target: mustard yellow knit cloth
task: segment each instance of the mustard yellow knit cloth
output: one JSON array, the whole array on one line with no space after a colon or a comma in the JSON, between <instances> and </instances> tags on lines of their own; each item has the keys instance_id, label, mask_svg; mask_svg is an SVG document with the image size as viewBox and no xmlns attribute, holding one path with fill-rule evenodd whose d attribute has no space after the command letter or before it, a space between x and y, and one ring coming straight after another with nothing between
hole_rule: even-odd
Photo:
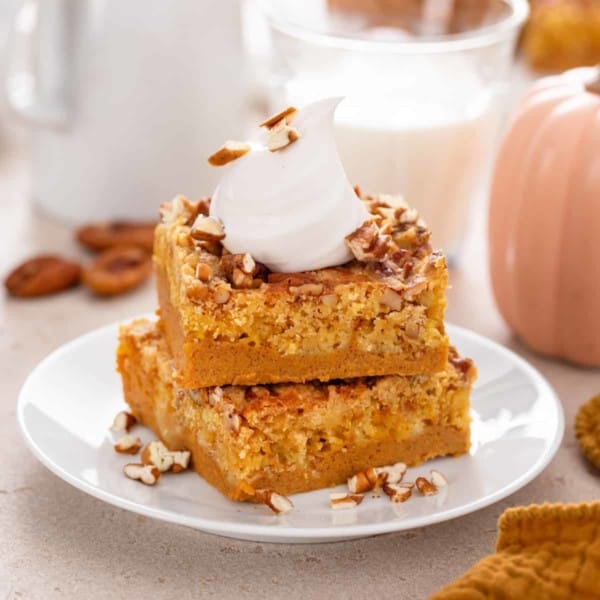
<instances>
[{"instance_id":1,"label":"mustard yellow knit cloth","mask_svg":"<svg viewBox=\"0 0 600 600\"><path fill-rule=\"evenodd\" d=\"M585 600L600 599L600 500L591 503L573 504L535 505L510 509L504 512L498 522L499 532L496 553L482 560L462 577L431 597L431 600Z\"/></svg>"}]
</instances>

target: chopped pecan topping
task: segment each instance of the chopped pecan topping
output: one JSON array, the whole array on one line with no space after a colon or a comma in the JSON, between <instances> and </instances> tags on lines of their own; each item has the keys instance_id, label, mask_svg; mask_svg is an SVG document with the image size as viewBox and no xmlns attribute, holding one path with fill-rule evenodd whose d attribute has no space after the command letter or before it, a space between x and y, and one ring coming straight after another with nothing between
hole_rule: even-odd
<instances>
[{"instance_id":1,"label":"chopped pecan topping","mask_svg":"<svg viewBox=\"0 0 600 600\"><path fill-rule=\"evenodd\" d=\"M185 225L191 225L199 214L208 214L209 199L203 199L197 202L192 202L183 196L178 194L170 203L165 203L160 206L160 212L161 222L168 225L174 224L180 222Z\"/></svg>"},{"instance_id":2,"label":"chopped pecan topping","mask_svg":"<svg viewBox=\"0 0 600 600\"><path fill-rule=\"evenodd\" d=\"M191 237L195 240L202 241L213 242L220 241L225 238L225 232L222 224L216 219L211 217L207 217L203 215L198 215L191 227L190 232Z\"/></svg>"},{"instance_id":3,"label":"chopped pecan topping","mask_svg":"<svg viewBox=\"0 0 600 600\"><path fill-rule=\"evenodd\" d=\"M271 128L277 124L285 118L289 124L297 112L297 108L291 106L268 118L259 124L259 127Z\"/></svg>"},{"instance_id":4,"label":"chopped pecan topping","mask_svg":"<svg viewBox=\"0 0 600 600\"><path fill-rule=\"evenodd\" d=\"M220 261L220 267L227 280L237 289L248 289L258 287L262 282L266 280L268 273L266 266L255 261L249 253L244 254L223 254Z\"/></svg>"},{"instance_id":5,"label":"chopped pecan topping","mask_svg":"<svg viewBox=\"0 0 600 600\"><path fill-rule=\"evenodd\" d=\"M189 299L194 303L199 304L203 303L208 297L210 292L208 286L199 280L189 281L186 288L186 294Z\"/></svg>"},{"instance_id":6,"label":"chopped pecan topping","mask_svg":"<svg viewBox=\"0 0 600 600\"><path fill-rule=\"evenodd\" d=\"M208 162L213 166L222 166L239 158L248 153L251 149L250 145L242 142L232 141L228 141L220 148L208 158Z\"/></svg>"},{"instance_id":7,"label":"chopped pecan topping","mask_svg":"<svg viewBox=\"0 0 600 600\"><path fill-rule=\"evenodd\" d=\"M331 294L325 294L321 296L321 302L327 306L331 306L332 307L336 305L339 299L338 295L334 293L329 293Z\"/></svg>"},{"instance_id":8,"label":"chopped pecan topping","mask_svg":"<svg viewBox=\"0 0 600 600\"><path fill-rule=\"evenodd\" d=\"M345 238L347 245L356 259L362 262L381 262L390 249L391 244L391 240L390 236L382 235L378 226L373 220L367 220L359 228Z\"/></svg>"},{"instance_id":9,"label":"chopped pecan topping","mask_svg":"<svg viewBox=\"0 0 600 600\"><path fill-rule=\"evenodd\" d=\"M231 296L231 289L229 284L225 282L219 282L214 286L213 291L214 294L213 297L216 304L223 304L227 303Z\"/></svg>"},{"instance_id":10,"label":"chopped pecan topping","mask_svg":"<svg viewBox=\"0 0 600 600\"><path fill-rule=\"evenodd\" d=\"M316 277L309 273L270 273L268 276L268 283L273 284L285 283L288 287L293 286L300 286L306 283L316 283L317 281Z\"/></svg>"},{"instance_id":11,"label":"chopped pecan topping","mask_svg":"<svg viewBox=\"0 0 600 600\"><path fill-rule=\"evenodd\" d=\"M196 278L203 282L208 282L211 278L213 273L212 269L209 265L205 263L199 262L196 266L195 274Z\"/></svg>"},{"instance_id":12,"label":"chopped pecan topping","mask_svg":"<svg viewBox=\"0 0 600 600\"><path fill-rule=\"evenodd\" d=\"M387 287L380 299L380 303L388 307L393 310L398 311L403 307L404 301L401 295L395 291Z\"/></svg>"},{"instance_id":13,"label":"chopped pecan topping","mask_svg":"<svg viewBox=\"0 0 600 600\"><path fill-rule=\"evenodd\" d=\"M284 119L276 125L269 129L268 133L267 144L268 149L272 152L274 152L282 149L299 139L300 135L297 129L287 124Z\"/></svg>"},{"instance_id":14,"label":"chopped pecan topping","mask_svg":"<svg viewBox=\"0 0 600 600\"><path fill-rule=\"evenodd\" d=\"M422 278L416 278L409 286L404 289L403 294L404 298L408 300L412 300L421 293L427 289L428 283L426 279Z\"/></svg>"},{"instance_id":15,"label":"chopped pecan topping","mask_svg":"<svg viewBox=\"0 0 600 600\"><path fill-rule=\"evenodd\" d=\"M295 296L318 296L322 294L324 287L322 283L306 283L299 286L290 286L289 289L290 293Z\"/></svg>"},{"instance_id":16,"label":"chopped pecan topping","mask_svg":"<svg viewBox=\"0 0 600 600\"><path fill-rule=\"evenodd\" d=\"M408 320L405 326L405 333L408 338L413 339L419 339L421 334L422 326L420 322L412 320Z\"/></svg>"},{"instance_id":17,"label":"chopped pecan topping","mask_svg":"<svg viewBox=\"0 0 600 600\"><path fill-rule=\"evenodd\" d=\"M293 127L290 124L297 111L293 106L288 108L262 122L259 126L268 128L267 145L268 149L273 152L281 149L298 140L300 136L298 131Z\"/></svg>"}]
</instances>

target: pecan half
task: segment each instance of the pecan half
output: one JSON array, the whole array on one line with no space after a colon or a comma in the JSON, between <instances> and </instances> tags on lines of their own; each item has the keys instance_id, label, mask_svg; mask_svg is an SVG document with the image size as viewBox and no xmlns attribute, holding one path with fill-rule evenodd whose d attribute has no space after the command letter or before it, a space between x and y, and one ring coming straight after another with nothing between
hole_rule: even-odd
<instances>
[{"instance_id":1,"label":"pecan half","mask_svg":"<svg viewBox=\"0 0 600 600\"><path fill-rule=\"evenodd\" d=\"M81 269L78 263L64 259L58 256L48 255L43 255L35 257L24 262L10 273L5 280L4 284L9 294L16 297L33 297L51 294L64 290L78 283L80 279Z\"/></svg>"},{"instance_id":2,"label":"pecan half","mask_svg":"<svg viewBox=\"0 0 600 600\"><path fill-rule=\"evenodd\" d=\"M138 247L128 246L110 248L100 253L95 261L83 270L82 281L88 288L97 294L107 296L121 294L138 286L150 276L152 269L152 261L148 253Z\"/></svg>"},{"instance_id":3,"label":"pecan half","mask_svg":"<svg viewBox=\"0 0 600 600\"><path fill-rule=\"evenodd\" d=\"M76 238L78 242L87 248L96 251L119 245L129 245L138 246L152 253L153 246L155 223L111 222L113 223L100 223L87 225L81 228L76 231Z\"/></svg>"}]
</instances>

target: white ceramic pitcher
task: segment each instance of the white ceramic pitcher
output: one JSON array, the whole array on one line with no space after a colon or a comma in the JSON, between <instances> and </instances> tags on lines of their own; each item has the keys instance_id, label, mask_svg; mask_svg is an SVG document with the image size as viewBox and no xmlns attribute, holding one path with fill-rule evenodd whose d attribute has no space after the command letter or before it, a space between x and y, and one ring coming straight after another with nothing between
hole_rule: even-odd
<instances>
[{"instance_id":1,"label":"white ceramic pitcher","mask_svg":"<svg viewBox=\"0 0 600 600\"><path fill-rule=\"evenodd\" d=\"M74 223L111 219L155 219L159 204L182 192L192 198L212 192L217 174L206 164L206 157L229 138L239 135L244 123L244 84L238 0L26 0L18 13L13 32L6 89L10 107L30 124L32 131L33 190L36 203L49 215Z\"/></svg>"}]
</instances>

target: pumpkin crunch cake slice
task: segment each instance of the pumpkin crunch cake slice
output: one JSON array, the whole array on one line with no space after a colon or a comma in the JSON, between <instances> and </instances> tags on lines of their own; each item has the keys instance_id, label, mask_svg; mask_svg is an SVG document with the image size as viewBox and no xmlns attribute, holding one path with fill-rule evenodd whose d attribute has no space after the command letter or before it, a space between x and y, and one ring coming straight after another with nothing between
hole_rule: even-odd
<instances>
[{"instance_id":1,"label":"pumpkin crunch cake slice","mask_svg":"<svg viewBox=\"0 0 600 600\"><path fill-rule=\"evenodd\" d=\"M161 330L151 321L139 320L121 328L117 358L126 400L135 416L172 449L184 448L191 451L193 468L211 484L233 500L253 500L258 489L275 489L283 495L340 484L359 471L401 461L412 466L435 456L463 454L469 449L469 392L475 376L475 368L469 359L461 359L451 347L444 369L432 375L366 377L320 383L231 386L184 389L177 382L174 365Z\"/></svg>"},{"instance_id":2,"label":"pumpkin crunch cake slice","mask_svg":"<svg viewBox=\"0 0 600 600\"><path fill-rule=\"evenodd\" d=\"M182 386L188 388L233 384L238 385L307 381L395 374L429 374L445 369L449 347L443 321L446 303L447 267L443 254L431 250L429 230L401 198L387 196L361 197L368 220L346 238L350 258L343 265L295 273L273 273L249 254L232 254L221 245L225 234L218 221L209 217L210 201L191 202L181 197L162 207L162 223L157 227L154 250L161 318Z\"/></svg>"}]
</instances>

